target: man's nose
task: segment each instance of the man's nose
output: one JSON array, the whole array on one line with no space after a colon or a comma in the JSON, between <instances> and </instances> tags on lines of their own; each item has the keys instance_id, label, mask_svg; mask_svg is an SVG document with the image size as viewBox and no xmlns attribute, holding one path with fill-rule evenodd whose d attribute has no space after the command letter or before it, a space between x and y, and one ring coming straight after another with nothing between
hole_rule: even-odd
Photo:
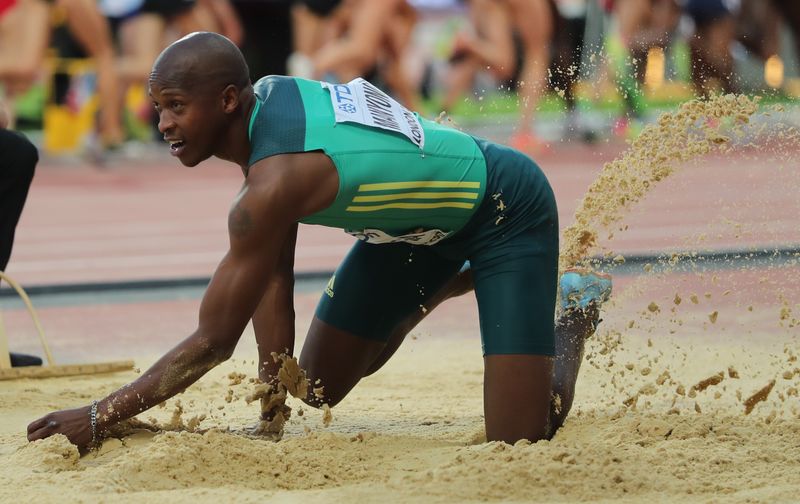
<instances>
[{"instance_id":1,"label":"man's nose","mask_svg":"<svg viewBox=\"0 0 800 504\"><path fill-rule=\"evenodd\" d=\"M159 114L158 130L162 134L173 128L175 125L174 121L168 111L161 111Z\"/></svg>"}]
</instances>

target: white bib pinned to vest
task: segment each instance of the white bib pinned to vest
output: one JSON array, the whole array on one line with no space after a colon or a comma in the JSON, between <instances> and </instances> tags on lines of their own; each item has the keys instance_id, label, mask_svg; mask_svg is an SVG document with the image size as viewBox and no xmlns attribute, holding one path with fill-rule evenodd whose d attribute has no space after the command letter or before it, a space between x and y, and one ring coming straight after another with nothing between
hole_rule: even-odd
<instances>
[{"instance_id":1,"label":"white bib pinned to vest","mask_svg":"<svg viewBox=\"0 0 800 504\"><path fill-rule=\"evenodd\" d=\"M333 84L325 82L321 82L322 87L329 90L336 122L350 122L391 131L404 135L422 150L425 140L424 131L416 115L379 89L362 78L357 78L346 84Z\"/></svg>"}]
</instances>

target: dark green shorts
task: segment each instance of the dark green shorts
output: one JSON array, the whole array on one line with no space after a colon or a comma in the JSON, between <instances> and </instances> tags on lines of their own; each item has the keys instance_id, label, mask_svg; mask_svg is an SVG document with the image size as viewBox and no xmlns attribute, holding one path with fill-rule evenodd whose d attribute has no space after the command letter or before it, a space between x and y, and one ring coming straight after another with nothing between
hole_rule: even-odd
<instances>
[{"instance_id":1,"label":"dark green shorts","mask_svg":"<svg viewBox=\"0 0 800 504\"><path fill-rule=\"evenodd\" d=\"M468 262L472 272L479 311L483 353L554 355L554 316L557 284L558 222L555 199L545 175L530 158L512 149L476 139L487 160L487 189L485 198L466 226L450 237L432 246L422 246L403 243L379 244L357 242L336 272L322 296L315 316L337 328L371 340L387 341L395 327L413 312L418 310Z\"/></svg>"}]
</instances>

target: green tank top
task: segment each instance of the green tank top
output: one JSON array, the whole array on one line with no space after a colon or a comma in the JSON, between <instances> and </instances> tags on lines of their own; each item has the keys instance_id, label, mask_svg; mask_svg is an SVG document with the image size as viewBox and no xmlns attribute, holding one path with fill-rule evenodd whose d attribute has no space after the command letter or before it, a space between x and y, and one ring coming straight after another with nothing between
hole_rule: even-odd
<instances>
[{"instance_id":1,"label":"green tank top","mask_svg":"<svg viewBox=\"0 0 800 504\"><path fill-rule=\"evenodd\" d=\"M338 171L339 189L335 201L327 208L305 218L300 222L341 228L369 242L404 241L419 244L434 244L462 228L477 209L485 194L487 162L472 136L422 118L403 109L398 121L382 107L392 100L362 79L360 89L353 82L334 86L316 81L280 76L269 76L261 79L254 86L257 102L249 124L251 151L249 165L276 154L321 151L331 158ZM337 118L348 113L360 113L368 109L370 120L359 119L337 122ZM361 102L351 100L347 93L360 90ZM396 130L404 121L409 125L406 135Z\"/></svg>"}]
</instances>

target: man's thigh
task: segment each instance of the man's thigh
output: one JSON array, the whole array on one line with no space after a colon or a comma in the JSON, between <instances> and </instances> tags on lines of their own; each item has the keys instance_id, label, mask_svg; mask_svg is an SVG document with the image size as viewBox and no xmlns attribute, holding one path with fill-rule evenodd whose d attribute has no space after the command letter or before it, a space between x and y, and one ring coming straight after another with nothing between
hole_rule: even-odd
<instances>
[{"instance_id":1,"label":"man's thigh","mask_svg":"<svg viewBox=\"0 0 800 504\"><path fill-rule=\"evenodd\" d=\"M308 373L311 380L324 387L323 399L310 401L335 405L365 376L372 365L381 354L394 330L415 311L422 310L426 302L449 280L457 274L462 263L443 259L424 247L415 247L405 244L383 244L379 245L357 242L329 282L323 293L300 356L300 364Z\"/></svg>"},{"instance_id":2,"label":"man's thigh","mask_svg":"<svg viewBox=\"0 0 800 504\"><path fill-rule=\"evenodd\" d=\"M396 326L415 311L424 311L424 305L440 288L457 274L464 262L444 259L425 246L412 246L404 243L386 244L373 244L357 242L330 280L317 307L316 316L331 326L368 340L386 342Z\"/></svg>"},{"instance_id":3,"label":"man's thigh","mask_svg":"<svg viewBox=\"0 0 800 504\"><path fill-rule=\"evenodd\" d=\"M475 292L478 304L484 355L521 354L550 356L554 355L554 317L557 292L558 244L557 230L552 223L547 222L516 237L502 247L479 254L471 259Z\"/></svg>"}]
</instances>

